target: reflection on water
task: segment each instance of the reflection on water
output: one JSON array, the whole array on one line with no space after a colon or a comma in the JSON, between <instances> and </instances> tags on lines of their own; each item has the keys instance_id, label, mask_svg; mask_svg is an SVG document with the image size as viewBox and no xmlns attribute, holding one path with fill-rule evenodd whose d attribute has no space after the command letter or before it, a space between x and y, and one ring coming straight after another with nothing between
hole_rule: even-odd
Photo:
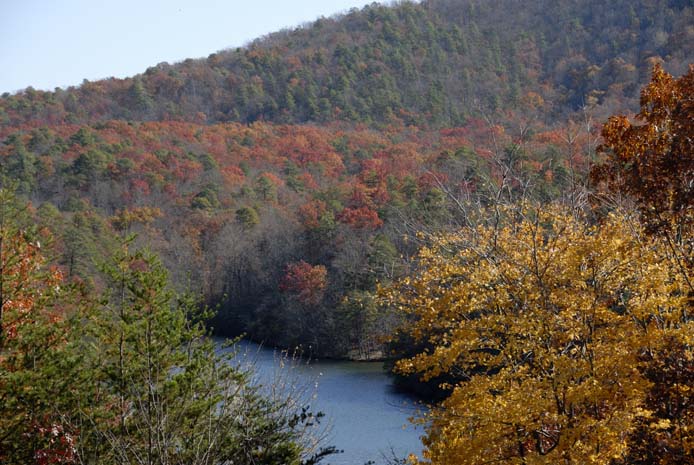
<instances>
[{"instance_id":1,"label":"reflection on water","mask_svg":"<svg viewBox=\"0 0 694 465\"><path fill-rule=\"evenodd\" d=\"M361 465L371 460L379 464L385 463L385 457L406 457L410 452L420 456L422 428L411 425L408 420L421 409L413 398L395 391L380 362L315 361L308 364L304 362L294 365L290 376L300 378L303 385L312 388L317 382L317 396L310 410L324 412L331 427L327 445L334 445L345 453L328 457L326 463L337 465ZM254 364L259 381L263 384L269 383L278 373L281 359L275 352L248 341L240 341L236 350Z\"/></svg>"}]
</instances>

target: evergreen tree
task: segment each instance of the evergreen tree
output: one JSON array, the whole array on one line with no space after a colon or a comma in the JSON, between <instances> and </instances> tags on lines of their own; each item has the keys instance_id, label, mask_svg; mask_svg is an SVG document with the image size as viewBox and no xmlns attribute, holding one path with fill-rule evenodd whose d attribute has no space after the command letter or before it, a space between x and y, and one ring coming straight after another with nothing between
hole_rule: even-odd
<instances>
[{"instance_id":1,"label":"evergreen tree","mask_svg":"<svg viewBox=\"0 0 694 465\"><path fill-rule=\"evenodd\" d=\"M306 408L300 409L292 398L268 399L250 380L250 373L240 368L231 356L219 354L204 325L212 313L190 297L178 297L169 289L167 272L155 256L145 251L130 252L126 244L111 265L103 267L112 289L106 298L91 337L89 370L93 373L95 402L83 406L78 427L82 433L80 455L84 463L105 464L211 464L232 463L299 464L308 457L307 435L316 424L316 419Z\"/></svg>"},{"instance_id":2,"label":"evergreen tree","mask_svg":"<svg viewBox=\"0 0 694 465\"><path fill-rule=\"evenodd\" d=\"M0 463L9 465L34 463L39 464L74 463L76 456L75 442L76 432L66 421L64 413L76 409L85 377L80 369L81 357L77 349L76 328L81 314L78 302L87 300L76 292L76 288L65 283L59 270L48 266L43 251L50 240L49 233L28 225L26 209L9 188L0 188Z\"/></svg>"}]
</instances>

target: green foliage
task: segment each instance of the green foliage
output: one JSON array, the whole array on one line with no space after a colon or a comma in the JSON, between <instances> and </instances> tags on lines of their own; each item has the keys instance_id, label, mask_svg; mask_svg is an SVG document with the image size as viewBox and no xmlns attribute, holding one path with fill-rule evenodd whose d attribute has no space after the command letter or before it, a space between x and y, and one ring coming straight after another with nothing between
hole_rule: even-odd
<instances>
[{"instance_id":1,"label":"green foliage","mask_svg":"<svg viewBox=\"0 0 694 465\"><path fill-rule=\"evenodd\" d=\"M260 223L260 220L257 212L254 208L250 207L242 207L236 211L236 220L243 225L244 228L248 229L252 228Z\"/></svg>"},{"instance_id":2,"label":"green foliage","mask_svg":"<svg viewBox=\"0 0 694 465\"><path fill-rule=\"evenodd\" d=\"M116 161L116 166L119 172L125 175L127 175L133 170L134 166L134 162L131 160L127 158L118 158Z\"/></svg>"},{"instance_id":3,"label":"green foliage","mask_svg":"<svg viewBox=\"0 0 694 465\"><path fill-rule=\"evenodd\" d=\"M277 190L275 185L271 179L266 175L260 175L256 180L254 189L258 196L262 199L267 201L276 199L277 194Z\"/></svg>"},{"instance_id":4,"label":"green foliage","mask_svg":"<svg viewBox=\"0 0 694 465\"><path fill-rule=\"evenodd\" d=\"M86 431L84 455L88 463L120 463L146 459L148 463L175 464L232 463L299 464L304 454L305 428L316 419L306 410L297 412L291 398L268 399L250 381L250 373L241 369L233 359L233 352L219 354L204 325L212 314L191 297L177 297L168 288L168 275L158 259L149 253L141 251L131 253L125 248L104 270L110 281L110 290L93 331L96 344L90 346L91 373L104 400L84 410L86 417L80 418L82 432Z\"/></svg>"},{"instance_id":5,"label":"green foliage","mask_svg":"<svg viewBox=\"0 0 694 465\"><path fill-rule=\"evenodd\" d=\"M83 147L91 146L95 143L95 139L92 131L86 127L82 127L70 137L69 141L74 144L78 144Z\"/></svg>"},{"instance_id":6,"label":"green foliage","mask_svg":"<svg viewBox=\"0 0 694 465\"><path fill-rule=\"evenodd\" d=\"M384 330L389 326L385 323L384 315L381 314L372 293L356 290L348 293L339 304L336 313L336 325L338 329L335 344L339 346L353 359L366 360L374 356L378 358L383 357L381 338L388 337Z\"/></svg>"},{"instance_id":7,"label":"green foliage","mask_svg":"<svg viewBox=\"0 0 694 465\"><path fill-rule=\"evenodd\" d=\"M77 187L82 188L87 187L103 176L111 157L106 153L100 150L90 149L77 157L69 169L71 176L71 180Z\"/></svg>"},{"instance_id":8,"label":"green foliage","mask_svg":"<svg viewBox=\"0 0 694 465\"><path fill-rule=\"evenodd\" d=\"M37 241L7 220L0 226L0 310L0 432L0 458L4 464L47 464L70 463L97 464L147 463L164 465L185 464L255 463L267 465L315 463L334 452L334 448L314 449L312 435L321 416L312 414L299 393L287 391L273 397L251 380L252 373L237 364L233 350L220 351L204 326L212 313L191 296L176 296L169 288L167 272L156 257L146 251L129 252L127 245L103 268L109 289L99 303L64 283L59 272L47 269ZM16 215L16 201L0 191L0 219Z\"/></svg>"},{"instance_id":9,"label":"green foliage","mask_svg":"<svg viewBox=\"0 0 694 465\"><path fill-rule=\"evenodd\" d=\"M380 234L375 236L371 243L371 250L368 257L369 265L371 272L376 278L381 277L392 277L395 273L395 268L400 267L400 259L398 251L396 247L390 239L385 234Z\"/></svg>"},{"instance_id":10,"label":"green foliage","mask_svg":"<svg viewBox=\"0 0 694 465\"><path fill-rule=\"evenodd\" d=\"M139 111L146 112L152 109L154 105L154 101L145 88L143 84L142 79L138 78L133 80L133 83L130 89L130 96L132 100L132 107Z\"/></svg>"},{"instance_id":11,"label":"green foliage","mask_svg":"<svg viewBox=\"0 0 694 465\"><path fill-rule=\"evenodd\" d=\"M108 258L116 246L115 234L106 223L105 219L92 210L75 212L65 223L55 226L62 234L59 263L64 266L68 278L78 277L86 282L91 282L97 274L97 268L96 264Z\"/></svg>"},{"instance_id":12,"label":"green foliage","mask_svg":"<svg viewBox=\"0 0 694 465\"><path fill-rule=\"evenodd\" d=\"M205 171L218 171L219 167L215 159L209 154L205 153L206 154L203 154L199 157Z\"/></svg>"},{"instance_id":13,"label":"green foliage","mask_svg":"<svg viewBox=\"0 0 694 465\"><path fill-rule=\"evenodd\" d=\"M220 205L217 195L217 189L213 186L206 186L205 188L194 196L191 202L191 208L203 210L212 210L218 208Z\"/></svg>"},{"instance_id":14,"label":"green foliage","mask_svg":"<svg viewBox=\"0 0 694 465\"><path fill-rule=\"evenodd\" d=\"M253 42L248 47L220 52L212 59L188 60L177 65L160 64L135 77L122 81L85 82L81 87L58 93L30 91L0 99L0 115L15 124L41 118L55 122L92 122L124 117L138 120L169 119L173 115L195 122L203 112L209 120L251 123L259 120L286 123L321 122L336 119L379 125L398 123L447 127L461 124L481 106L487 112L521 109L524 97L529 91L540 94L547 103L546 119L561 118L585 106L603 106L607 113L614 101L636 103L638 85L643 82L648 60L665 60L667 66L679 73L692 59L690 26L694 11L688 2L656 2L619 0L608 5L598 0L531 2L520 8L511 0L480 4L471 0L434 0L423 3L402 2L393 6L372 5L289 32L285 31Z\"/></svg>"},{"instance_id":15,"label":"green foliage","mask_svg":"<svg viewBox=\"0 0 694 465\"><path fill-rule=\"evenodd\" d=\"M0 174L9 177L17 182L19 191L26 193L30 192L36 188L37 160L35 154L27 149L20 136L9 137L5 142L6 145L11 146L11 151L5 162L0 165Z\"/></svg>"},{"instance_id":16,"label":"green foliage","mask_svg":"<svg viewBox=\"0 0 694 465\"><path fill-rule=\"evenodd\" d=\"M444 228L457 221L452 197L468 194L468 206L476 200L472 190L500 180L496 159L490 160L489 139L492 131L501 148L512 143L512 127L489 126L479 120L472 120L467 127L431 132L406 127L382 133L368 129L297 126L219 124L206 126L181 122L142 123L111 121L78 130L68 125L33 131L25 150L47 169L35 178L40 182L27 193L41 208L48 223L61 238L56 254L67 275L97 286L94 261L109 255L115 236L138 232L138 244L150 244L173 271L174 286L201 289L207 302L225 301L219 331L252 331L255 337L280 341L287 326L268 323L285 313L277 286L285 263L300 260L327 266L330 284L316 314L321 346L330 349L338 318L336 306L348 292L371 290L378 279L389 279L403 271L400 255L413 247L401 238L419 227ZM544 138L548 132L538 130L539 137L528 139L527 164L532 167L550 165L558 173L564 160L562 151L546 161ZM28 136L18 128L6 141L3 157ZM60 135L71 135L76 141L67 146ZM256 141L247 147L240 144L246 139ZM58 208L58 213L46 210L51 204Z\"/></svg>"},{"instance_id":17,"label":"green foliage","mask_svg":"<svg viewBox=\"0 0 694 465\"><path fill-rule=\"evenodd\" d=\"M0 188L0 400L0 460L3 464L18 465L29 463L72 463L75 456L74 443L76 431L64 422L63 413L77 410L87 375L81 369L82 355L78 347L77 329L81 324L84 316L83 307L89 300L74 287L64 282L59 271L48 266L43 251L50 242L50 235L33 227L25 227L31 222L27 215L27 208L6 188Z\"/></svg>"}]
</instances>

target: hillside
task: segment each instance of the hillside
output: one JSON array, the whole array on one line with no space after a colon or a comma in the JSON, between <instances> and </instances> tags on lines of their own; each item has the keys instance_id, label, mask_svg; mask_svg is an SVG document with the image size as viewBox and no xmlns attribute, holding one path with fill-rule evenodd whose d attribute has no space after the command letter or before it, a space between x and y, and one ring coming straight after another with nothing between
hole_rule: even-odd
<instances>
[{"instance_id":1,"label":"hillside","mask_svg":"<svg viewBox=\"0 0 694 465\"><path fill-rule=\"evenodd\" d=\"M403 238L420 230L452 227L462 221L459 202L476 204L506 188L511 196L529 188L537 198L556 198L572 191L571 168L585 173L588 159L583 155L589 142L585 133L567 146L557 131L541 130L523 142L514 144L514 134L477 120L460 129L425 132L413 128L380 132L367 129L230 123L204 126L192 123L170 122L131 123L114 121L87 126L61 125L11 133L0 147L3 175L36 206L36 219L64 237L57 260L67 275L90 281L95 274L94 261L131 232L161 255L178 287L190 287L202 293L210 303L222 303L218 330L227 334L242 331L286 345L310 342L315 349L338 356L357 346L374 347L385 317L359 300L379 280L390 279L404 270L400 257L412 254L418 245ZM288 271L305 262L326 272L315 295L302 294L303 281L280 285ZM559 153L576 152L571 162ZM495 152L494 143L502 144L502 153ZM308 316L320 315L310 326Z\"/></svg>"},{"instance_id":2,"label":"hillside","mask_svg":"<svg viewBox=\"0 0 694 465\"><path fill-rule=\"evenodd\" d=\"M595 0L548 2L436 0L369 7L261 38L246 47L172 65L160 64L133 78L103 80L56 92L28 90L0 98L0 183L9 184L33 204L35 220L59 234L59 254L55 259L67 275L99 287L95 265L129 234L161 256L177 289L190 288L220 310L215 329L224 334L246 333L285 346L304 344L318 352L335 356L376 351L393 326L392 315L380 313L370 294L378 281L392 281L408 271L409 261L421 244L415 234L455 229L486 205L524 198L543 202L558 199L577 207L586 204L585 177L599 141L598 126L605 113L634 106L639 87L648 80L652 63L660 61L676 72L692 61L693 9L688 2L618 1L608 7Z\"/></svg>"},{"instance_id":3,"label":"hillside","mask_svg":"<svg viewBox=\"0 0 694 465\"><path fill-rule=\"evenodd\" d=\"M524 1L432 0L419 3L402 2L389 6L373 5L331 18L323 18L301 28L279 32L260 39L243 48L214 53L205 59L192 59L173 65L162 63L133 78L84 82L80 87L52 92L29 90L0 98L0 122L4 125L79 124L115 119L144 121L173 119L194 122L258 122L300 123L341 120L371 124L400 123L439 127L460 125L478 112L535 111L547 122L564 119L574 111L587 106L600 116L624 108L635 108L639 89L648 79L652 63L663 60L666 69L679 76L694 59L694 9L688 1L619 0L607 3L598 0Z\"/></svg>"},{"instance_id":4,"label":"hillside","mask_svg":"<svg viewBox=\"0 0 694 465\"><path fill-rule=\"evenodd\" d=\"M689 465L694 452L694 130L694 6L690 0L614 0L433 0L370 6L258 39L245 47L171 65L164 62L128 79L108 79L47 93L31 89L0 97L0 400L0 464L103 464L218 465L232 463L315 465L362 439L351 433L357 430L391 451L380 455L385 464L455 465L488 463ZM405 414L420 428L398 450L380 432L399 430ZM384 394L391 384L419 394L424 402L415 406ZM383 362L374 364L313 363L318 357ZM275 350L241 349L243 337ZM354 429L329 431L346 418ZM392 421L378 405L399 411ZM366 457L337 463L377 463ZM335 431L335 447L324 444Z\"/></svg>"}]
</instances>

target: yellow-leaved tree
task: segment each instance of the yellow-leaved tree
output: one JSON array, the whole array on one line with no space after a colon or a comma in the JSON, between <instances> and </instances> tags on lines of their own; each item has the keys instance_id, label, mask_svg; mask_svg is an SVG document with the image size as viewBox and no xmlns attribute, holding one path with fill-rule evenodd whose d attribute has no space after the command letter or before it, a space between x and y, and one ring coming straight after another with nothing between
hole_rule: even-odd
<instances>
[{"instance_id":1,"label":"yellow-leaved tree","mask_svg":"<svg viewBox=\"0 0 694 465\"><path fill-rule=\"evenodd\" d=\"M608 464L628 456L630 432L651 415L644 402L652 384L641 368L644 357L660 352L666 342L674 340L681 346L692 346L694 329L686 317L687 293L683 275L672 268L661 243L644 234L640 222L625 215L612 214L596 225L560 207L523 205L498 209L481 225L434 238L420 253L418 271L381 292L383 301L409 315L406 332L425 348L420 354L398 362L397 369L404 373L420 373L425 380L446 373L458 380L450 388L450 396L423 419L427 426L422 463L447 464L523 463L532 464ZM692 445L681 444L684 451Z\"/></svg>"}]
</instances>

